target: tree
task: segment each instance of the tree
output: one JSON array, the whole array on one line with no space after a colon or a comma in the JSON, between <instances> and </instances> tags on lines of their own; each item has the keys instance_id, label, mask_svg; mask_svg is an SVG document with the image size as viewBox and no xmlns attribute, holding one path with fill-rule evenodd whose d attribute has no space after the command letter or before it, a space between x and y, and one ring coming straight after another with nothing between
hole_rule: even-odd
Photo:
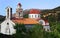
<instances>
[{"instance_id":1,"label":"tree","mask_svg":"<svg viewBox=\"0 0 60 38\"><path fill-rule=\"evenodd\" d=\"M24 25L25 24L16 24L14 27L16 30L15 38L25 38L26 33L26 29Z\"/></svg>"},{"instance_id":2,"label":"tree","mask_svg":"<svg viewBox=\"0 0 60 38\"><path fill-rule=\"evenodd\" d=\"M35 25L34 26L31 30L30 28L30 38L43 38L43 29L42 25L38 24L37 24Z\"/></svg>"},{"instance_id":3,"label":"tree","mask_svg":"<svg viewBox=\"0 0 60 38\"><path fill-rule=\"evenodd\" d=\"M53 38L60 38L60 22L50 22L51 28L51 32L48 33L50 33L50 37Z\"/></svg>"},{"instance_id":4,"label":"tree","mask_svg":"<svg viewBox=\"0 0 60 38\"><path fill-rule=\"evenodd\" d=\"M51 15L50 15L46 18L51 22L56 22L56 20L55 16Z\"/></svg>"},{"instance_id":5,"label":"tree","mask_svg":"<svg viewBox=\"0 0 60 38\"><path fill-rule=\"evenodd\" d=\"M24 18L28 18L28 14L26 14L25 16L24 14Z\"/></svg>"},{"instance_id":6,"label":"tree","mask_svg":"<svg viewBox=\"0 0 60 38\"><path fill-rule=\"evenodd\" d=\"M38 24L35 24L32 29L31 27L29 30L26 30L25 26L23 25L25 24L16 24L15 28L16 30L16 32L15 37L18 38L60 38L60 22L50 22L51 31L49 32L44 30L42 25Z\"/></svg>"}]
</instances>

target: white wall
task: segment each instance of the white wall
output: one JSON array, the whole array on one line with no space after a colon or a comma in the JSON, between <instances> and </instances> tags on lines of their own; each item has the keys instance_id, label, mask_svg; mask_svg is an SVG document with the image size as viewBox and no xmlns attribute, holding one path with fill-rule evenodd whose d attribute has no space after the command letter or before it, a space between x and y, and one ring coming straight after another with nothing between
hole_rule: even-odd
<instances>
[{"instance_id":1,"label":"white wall","mask_svg":"<svg viewBox=\"0 0 60 38\"><path fill-rule=\"evenodd\" d=\"M16 33L16 31L13 26L16 25L10 20L9 19L5 20L5 21L1 23L1 32L2 34L11 35ZM8 23L10 24L7 24Z\"/></svg>"},{"instance_id":2,"label":"white wall","mask_svg":"<svg viewBox=\"0 0 60 38\"><path fill-rule=\"evenodd\" d=\"M29 18L40 18L40 14L29 14Z\"/></svg>"},{"instance_id":3,"label":"white wall","mask_svg":"<svg viewBox=\"0 0 60 38\"><path fill-rule=\"evenodd\" d=\"M12 17L12 8L11 7L7 7L6 10L6 19L11 19ZM9 10L9 11L8 12L8 10Z\"/></svg>"},{"instance_id":4,"label":"white wall","mask_svg":"<svg viewBox=\"0 0 60 38\"><path fill-rule=\"evenodd\" d=\"M39 23L42 24L44 26L45 25L45 21L41 19L40 18Z\"/></svg>"},{"instance_id":5,"label":"white wall","mask_svg":"<svg viewBox=\"0 0 60 38\"><path fill-rule=\"evenodd\" d=\"M39 20L39 23L43 25L43 27L45 30L46 31L50 31L50 28L49 23L45 23L45 21L43 20Z\"/></svg>"},{"instance_id":6,"label":"white wall","mask_svg":"<svg viewBox=\"0 0 60 38\"><path fill-rule=\"evenodd\" d=\"M42 27L46 30L44 31L50 31L50 26L48 25Z\"/></svg>"}]
</instances>

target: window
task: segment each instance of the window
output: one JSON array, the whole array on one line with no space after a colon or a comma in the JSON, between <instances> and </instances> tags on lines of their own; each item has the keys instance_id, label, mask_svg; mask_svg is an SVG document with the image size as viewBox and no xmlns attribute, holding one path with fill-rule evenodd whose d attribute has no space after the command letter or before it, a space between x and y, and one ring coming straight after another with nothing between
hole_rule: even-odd
<instances>
[{"instance_id":1,"label":"window","mask_svg":"<svg viewBox=\"0 0 60 38\"><path fill-rule=\"evenodd\" d=\"M33 19L33 14L32 17Z\"/></svg>"},{"instance_id":2,"label":"window","mask_svg":"<svg viewBox=\"0 0 60 38\"><path fill-rule=\"evenodd\" d=\"M9 9L7 9L7 18L9 18Z\"/></svg>"},{"instance_id":3,"label":"window","mask_svg":"<svg viewBox=\"0 0 60 38\"><path fill-rule=\"evenodd\" d=\"M36 14L35 17L36 19Z\"/></svg>"},{"instance_id":4,"label":"window","mask_svg":"<svg viewBox=\"0 0 60 38\"><path fill-rule=\"evenodd\" d=\"M6 24L9 25L9 23Z\"/></svg>"},{"instance_id":5,"label":"window","mask_svg":"<svg viewBox=\"0 0 60 38\"><path fill-rule=\"evenodd\" d=\"M39 14L38 17L39 19Z\"/></svg>"},{"instance_id":6,"label":"window","mask_svg":"<svg viewBox=\"0 0 60 38\"><path fill-rule=\"evenodd\" d=\"M9 12L9 7L7 10L8 14Z\"/></svg>"},{"instance_id":7,"label":"window","mask_svg":"<svg viewBox=\"0 0 60 38\"><path fill-rule=\"evenodd\" d=\"M49 31L49 29L46 30Z\"/></svg>"},{"instance_id":8,"label":"window","mask_svg":"<svg viewBox=\"0 0 60 38\"><path fill-rule=\"evenodd\" d=\"M20 14L19 12L19 16L20 18Z\"/></svg>"},{"instance_id":9,"label":"window","mask_svg":"<svg viewBox=\"0 0 60 38\"><path fill-rule=\"evenodd\" d=\"M43 24L42 20L41 22L40 20L40 24Z\"/></svg>"}]
</instances>

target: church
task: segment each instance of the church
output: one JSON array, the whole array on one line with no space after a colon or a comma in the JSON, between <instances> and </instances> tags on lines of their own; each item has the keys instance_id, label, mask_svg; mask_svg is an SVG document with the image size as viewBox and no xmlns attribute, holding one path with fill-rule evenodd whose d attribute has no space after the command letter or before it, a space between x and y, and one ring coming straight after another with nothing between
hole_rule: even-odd
<instances>
[{"instance_id":1,"label":"church","mask_svg":"<svg viewBox=\"0 0 60 38\"><path fill-rule=\"evenodd\" d=\"M44 20L42 19L40 13L42 12L40 11L35 9L31 9L28 15L28 18L24 18L23 15L24 15L21 3L18 3L16 10L16 13L12 14L12 8L11 7L7 7L6 10L6 18L0 25L1 28L0 29L1 29L0 32L0 33L8 35L11 35L16 33L16 29L14 29L14 27L16 23L20 24L20 23L24 24L26 28L30 28L35 24L42 24L44 29L46 30L44 31L50 31L50 28L48 20Z\"/></svg>"}]
</instances>

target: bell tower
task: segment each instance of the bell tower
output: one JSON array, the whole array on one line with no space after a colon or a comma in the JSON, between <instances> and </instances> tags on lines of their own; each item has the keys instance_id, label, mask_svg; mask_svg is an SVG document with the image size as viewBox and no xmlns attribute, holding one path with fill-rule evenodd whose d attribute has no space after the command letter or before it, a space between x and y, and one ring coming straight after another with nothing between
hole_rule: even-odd
<instances>
[{"instance_id":1,"label":"bell tower","mask_svg":"<svg viewBox=\"0 0 60 38\"><path fill-rule=\"evenodd\" d=\"M6 19L12 19L12 8L11 7L7 7L6 10Z\"/></svg>"},{"instance_id":2,"label":"bell tower","mask_svg":"<svg viewBox=\"0 0 60 38\"><path fill-rule=\"evenodd\" d=\"M16 18L23 18L23 9L20 7L22 7L21 3L18 3L16 10Z\"/></svg>"}]
</instances>

